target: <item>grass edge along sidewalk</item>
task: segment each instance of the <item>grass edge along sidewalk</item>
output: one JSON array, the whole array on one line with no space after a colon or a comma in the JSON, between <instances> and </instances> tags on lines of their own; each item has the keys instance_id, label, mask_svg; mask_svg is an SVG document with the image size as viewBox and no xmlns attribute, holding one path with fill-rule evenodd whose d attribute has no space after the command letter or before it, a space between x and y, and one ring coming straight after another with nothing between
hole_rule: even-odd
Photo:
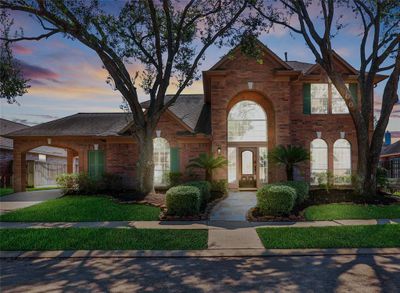
<instances>
[{"instance_id":1,"label":"grass edge along sidewalk","mask_svg":"<svg viewBox=\"0 0 400 293\"><path fill-rule=\"evenodd\" d=\"M293 227L271 228L256 228L257 232L263 244L266 249L296 249L317 248L321 249L328 248L379 248L400 247L400 224L386 224L384 225L371 225L349 226L313 227Z\"/></svg>"},{"instance_id":2,"label":"grass edge along sidewalk","mask_svg":"<svg viewBox=\"0 0 400 293\"><path fill-rule=\"evenodd\" d=\"M43 250L195 250L207 248L208 234L207 230L146 229L123 229L101 228L57 228L52 229L40 228L36 229L0 229L0 251L13 251L18 250L22 251Z\"/></svg>"}]
</instances>

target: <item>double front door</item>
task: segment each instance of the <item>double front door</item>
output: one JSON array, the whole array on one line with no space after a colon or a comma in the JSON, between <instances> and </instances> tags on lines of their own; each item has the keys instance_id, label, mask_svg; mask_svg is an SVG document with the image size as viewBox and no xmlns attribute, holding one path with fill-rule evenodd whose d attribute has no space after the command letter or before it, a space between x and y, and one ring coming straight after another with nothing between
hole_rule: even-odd
<instances>
[{"instance_id":1,"label":"double front door","mask_svg":"<svg viewBox=\"0 0 400 293\"><path fill-rule=\"evenodd\" d=\"M257 188L257 148L253 147L238 147L239 155L239 183L239 188Z\"/></svg>"}]
</instances>

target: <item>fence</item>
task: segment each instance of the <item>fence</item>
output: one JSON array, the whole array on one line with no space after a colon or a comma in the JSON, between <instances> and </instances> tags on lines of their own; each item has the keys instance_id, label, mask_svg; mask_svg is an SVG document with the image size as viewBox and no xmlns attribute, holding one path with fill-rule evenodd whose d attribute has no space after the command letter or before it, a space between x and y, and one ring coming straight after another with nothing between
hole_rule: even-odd
<instances>
[{"instance_id":1,"label":"fence","mask_svg":"<svg viewBox=\"0 0 400 293\"><path fill-rule=\"evenodd\" d=\"M51 163L36 161L27 161L27 186L49 186L56 185L56 179L58 175L62 174L67 172L67 168L66 164L58 163Z\"/></svg>"},{"instance_id":2,"label":"fence","mask_svg":"<svg viewBox=\"0 0 400 293\"><path fill-rule=\"evenodd\" d=\"M394 159L387 160L381 163L381 167L385 168L388 172L387 174L389 178L400 178L400 158L392 158Z\"/></svg>"}]
</instances>

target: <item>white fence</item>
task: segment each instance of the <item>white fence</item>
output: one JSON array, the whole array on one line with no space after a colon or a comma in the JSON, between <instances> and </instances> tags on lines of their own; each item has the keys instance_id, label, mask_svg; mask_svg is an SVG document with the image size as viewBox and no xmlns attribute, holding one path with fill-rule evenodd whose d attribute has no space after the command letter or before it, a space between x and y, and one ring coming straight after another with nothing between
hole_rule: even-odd
<instances>
[{"instance_id":1,"label":"white fence","mask_svg":"<svg viewBox=\"0 0 400 293\"><path fill-rule=\"evenodd\" d=\"M52 186L57 185L56 180L57 176L67 172L67 168L66 164L58 163L50 163L38 161L27 161L27 186Z\"/></svg>"}]
</instances>

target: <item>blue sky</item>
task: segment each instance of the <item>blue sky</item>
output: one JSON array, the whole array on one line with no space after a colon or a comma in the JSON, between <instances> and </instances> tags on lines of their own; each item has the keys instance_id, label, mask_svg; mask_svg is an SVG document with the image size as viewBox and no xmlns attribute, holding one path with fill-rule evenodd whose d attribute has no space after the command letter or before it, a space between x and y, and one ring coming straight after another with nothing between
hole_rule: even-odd
<instances>
[{"instance_id":1,"label":"blue sky","mask_svg":"<svg viewBox=\"0 0 400 293\"><path fill-rule=\"evenodd\" d=\"M28 93L22 97L18 98L19 105L15 104L10 105L1 100L1 117L30 125L37 124L80 112L111 112L120 111L121 98L118 92L114 92L105 81L107 75L98 57L89 49L83 46L78 42L63 38L60 34L38 42L28 41L20 42L14 46L15 57L20 61L27 78L31 79L31 87ZM289 31L279 26L260 36L261 41L283 59L284 52L288 52L289 60L295 60L314 63L313 56L301 37L291 35ZM358 46L359 42L359 26L352 23L335 38L333 44L336 51L351 64L356 68L359 66ZM20 13L14 13L16 26L22 26L26 36L34 35L41 30L33 19ZM207 52L200 70L207 70L228 52L229 48L219 49L213 46ZM396 105L389 122L388 130L400 132L400 105ZM377 112L379 111L380 101L385 81L375 88L376 103L375 107ZM200 80L184 91L188 93L202 93L203 89ZM129 68L132 73L142 67L138 64L131 64ZM146 95L140 91L140 97L145 101ZM175 88L171 87L168 92L173 92Z\"/></svg>"}]
</instances>

